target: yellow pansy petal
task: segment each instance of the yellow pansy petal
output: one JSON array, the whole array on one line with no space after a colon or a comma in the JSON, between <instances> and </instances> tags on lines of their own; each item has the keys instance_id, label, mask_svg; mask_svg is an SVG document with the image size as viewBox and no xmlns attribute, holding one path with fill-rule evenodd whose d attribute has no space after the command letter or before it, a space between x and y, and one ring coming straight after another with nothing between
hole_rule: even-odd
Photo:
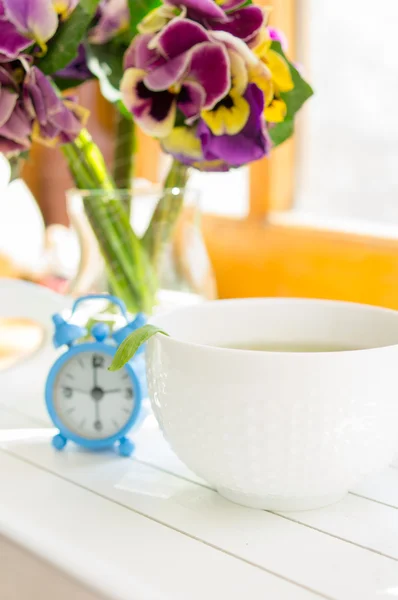
<instances>
[{"instance_id":1,"label":"yellow pansy petal","mask_svg":"<svg viewBox=\"0 0 398 600\"><path fill-rule=\"evenodd\" d=\"M287 112L287 108L285 102L280 99L274 99L272 103L265 109L264 114L265 118L267 122L276 123L283 122L285 118Z\"/></svg>"},{"instance_id":2,"label":"yellow pansy petal","mask_svg":"<svg viewBox=\"0 0 398 600\"><path fill-rule=\"evenodd\" d=\"M180 154L187 156L191 158L200 160L202 157L202 152L200 140L195 136L195 129L190 129L186 127L175 127L172 131L169 136L163 139L162 142L163 147L166 152L177 155Z\"/></svg>"},{"instance_id":3,"label":"yellow pansy petal","mask_svg":"<svg viewBox=\"0 0 398 600\"><path fill-rule=\"evenodd\" d=\"M56 12L59 16L60 16L61 20L65 20L67 17L69 13L69 3L64 1L65 0L58 0L60 1L56 1L53 5Z\"/></svg>"},{"instance_id":4,"label":"yellow pansy petal","mask_svg":"<svg viewBox=\"0 0 398 600\"><path fill-rule=\"evenodd\" d=\"M271 73L267 66L262 62L258 60L258 64L254 67L250 68L249 73L249 77L250 83L256 84L258 88L262 90L264 94L264 98L265 106L270 104L274 96L274 85L271 77Z\"/></svg>"},{"instance_id":5,"label":"yellow pansy petal","mask_svg":"<svg viewBox=\"0 0 398 600\"><path fill-rule=\"evenodd\" d=\"M273 79L280 91L285 92L291 91L294 87L292 78L288 64L283 57L273 50L268 50L265 60L266 63L271 72Z\"/></svg>"},{"instance_id":6,"label":"yellow pansy petal","mask_svg":"<svg viewBox=\"0 0 398 600\"><path fill-rule=\"evenodd\" d=\"M236 52L230 49L229 54L231 68L232 84L233 90L239 95L243 95L247 87L248 83L248 74L244 59Z\"/></svg>"},{"instance_id":7,"label":"yellow pansy petal","mask_svg":"<svg viewBox=\"0 0 398 600\"><path fill-rule=\"evenodd\" d=\"M264 28L258 35L256 42L256 46L252 49L257 57L261 58L265 57L271 46L272 42L267 29Z\"/></svg>"},{"instance_id":8,"label":"yellow pansy petal","mask_svg":"<svg viewBox=\"0 0 398 600\"><path fill-rule=\"evenodd\" d=\"M201 116L212 132L215 135L219 136L224 134L224 117L221 107L216 110L210 111L202 111Z\"/></svg>"},{"instance_id":9,"label":"yellow pansy petal","mask_svg":"<svg viewBox=\"0 0 398 600\"><path fill-rule=\"evenodd\" d=\"M225 116L225 123L226 133L229 135L235 135L243 129L247 122L250 115L250 105L243 97L239 96L233 96L234 106L229 110Z\"/></svg>"},{"instance_id":10,"label":"yellow pansy petal","mask_svg":"<svg viewBox=\"0 0 398 600\"><path fill-rule=\"evenodd\" d=\"M39 122L35 121L33 124L32 131L32 141L37 142L49 148L55 148L60 140L57 137L51 138L42 137L41 135Z\"/></svg>"},{"instance_id":11,"label":"yellow pansy petal","mask_svg":"<svg viewBox=\"0 0 398 600\"><path fill-rule=\"evenodd\" d=\"M172 6L168 6L164 5L149 12L143 20L139 24L137 27L139 33L144 34L151 33L155 33L161 30L170 20L174 18L177 14L176 8Z\"/></svg>"},{"instance_id":12,"label":"yellow pansy petal","mask_svg":"<svg viewBox=\"0 0 398 600\"><path fill-rule=\"evenodd\" d=\"M236 135L243 129L246 124L250 114L250 107L247 101L241 96L230 94L219 107L210 111L202 111L201 116L214 135L219 136L226 134L229 135Z\"/></svg>"},{"instance_id":13,"label":"yellow pansy petal","mask_svg":"<svg viewBox=\"0 0 398 600\"><path fill-rule=\"evenodd\" d=\"M77 104L73 101L65 99L63 104L71 111L72 111L82 124L83 127L87 125L88 120L90 116L90 110L86 108L81 105Z\"/></svg>"}]
</instances>

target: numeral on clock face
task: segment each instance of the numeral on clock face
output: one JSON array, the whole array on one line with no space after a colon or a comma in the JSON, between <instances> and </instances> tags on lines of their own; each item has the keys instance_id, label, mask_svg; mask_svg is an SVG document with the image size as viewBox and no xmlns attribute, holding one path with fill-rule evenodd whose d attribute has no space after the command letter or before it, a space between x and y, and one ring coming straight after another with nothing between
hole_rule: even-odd
<instances>
[{"instance_id":1,"label":"numeral on clock face","mask_svg":"<svg viewBox=\"0 0 398 600\"><path fill-rule=\"evenodd\" d=\"M93 368L103 368L104 366L104 357L100 355L94 354L92 360Z\"/></svg>"}]
</instances>

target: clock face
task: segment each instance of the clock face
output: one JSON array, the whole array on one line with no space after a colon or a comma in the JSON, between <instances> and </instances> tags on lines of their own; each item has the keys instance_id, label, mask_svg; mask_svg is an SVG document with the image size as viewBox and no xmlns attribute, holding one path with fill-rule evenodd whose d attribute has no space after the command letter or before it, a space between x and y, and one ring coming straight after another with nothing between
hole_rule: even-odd
<instances>
[{"instance_id":1,"label":"clock face","mask_svg":"<svg viewBox=\"0 0 398 600\"><path fill-rule=\"evenodd\" d=\"M113 372L107 371L112 361L112 356L105 353L90 351L84 351L72 357L62 365L55 380L53 390L53 404L58 417L68 430L79 436L90 440L107 438L116 434L125 426L132 416L135 403L133 383L126 368Z\"/></svg>"}]
</instances>

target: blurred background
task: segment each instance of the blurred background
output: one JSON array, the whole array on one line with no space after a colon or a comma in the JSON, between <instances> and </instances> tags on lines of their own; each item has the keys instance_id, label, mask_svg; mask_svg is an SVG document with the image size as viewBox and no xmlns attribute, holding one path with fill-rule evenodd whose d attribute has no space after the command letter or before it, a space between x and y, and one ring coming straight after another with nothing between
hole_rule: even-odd
<instances>
[{"instance_id":1,"label":"blurred background","mask_svg":"<svg viewBox=\"0 0 398 600\"><path fill-rule=\"evenodd\" d=\"M398 226L398 187L397 154L398 122L395 117L395 89L397 85L398 55L394 48L398 6L397 0L358 0L323 2L316 0L273 0L272 23L284 29L290 41L289 52L313 85L315 95L300 115L295 138L276 150L270 159L227 174L194 174L189 185L200 192L201 228L220 297L276 295L330 297L398 307ZM61 291L66 291L79 269L81 244L70 225L64 193L73 185L60 151L36 146L24 169L23 180L7 185L7 167L2 164L0 172L0 275L32 279ZM112 109L101 96L96 83L90 81L80 89L81 101L92 110L88 127L108 160L113 156L114 113ZM157 143L140 133L136 175L143 190L155 189L167 170L167 158L161 155Z\"/></svg>"}]
</instances>

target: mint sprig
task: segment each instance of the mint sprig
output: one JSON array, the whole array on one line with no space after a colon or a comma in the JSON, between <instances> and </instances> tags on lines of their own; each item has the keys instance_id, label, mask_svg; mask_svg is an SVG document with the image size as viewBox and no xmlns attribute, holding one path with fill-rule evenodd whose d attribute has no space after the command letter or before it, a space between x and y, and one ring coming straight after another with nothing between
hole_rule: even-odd
<instances>
[{"instance_id":1,"label":"mint sprig","mask_svg":"<svg viewBox=\"0 0 398 600\"><path fill-rule=\"evenodd\" d=\"M156 334L160 334L168 336L168 334L158 327L150 324L147 324L133 332L121 343L108 370L111 371L116 371L120 369L131 360L141 346Z\"/></svg>"}]
</instances>

